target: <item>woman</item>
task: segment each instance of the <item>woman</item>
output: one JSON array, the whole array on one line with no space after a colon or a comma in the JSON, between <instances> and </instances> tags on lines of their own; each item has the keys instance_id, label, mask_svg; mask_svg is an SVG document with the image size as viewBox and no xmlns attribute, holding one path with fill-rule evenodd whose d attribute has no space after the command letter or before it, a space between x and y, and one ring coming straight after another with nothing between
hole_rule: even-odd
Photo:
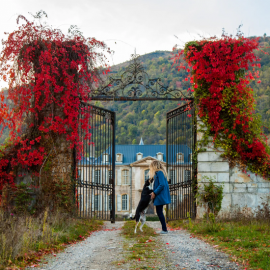
<instances>
[{"instance_id":1,"label":"woman","mask_svg":"<svg viewBox=\"0 0 270 270\"><path fill-rule=\"evenodd\" d=\"M154 183L153 192L150 194L152 199L154 200L154 204L156 207L156 211L162 226L162 229L161 234L166 234L168 233L165 219L163 212L163 206L168 204L172 202L171 201L168 182L167 179L167 174L166 170L160 161L156 160L150 164L150 170L149 175L150 179L154 178Z\"/></svg>"}]
</instances>

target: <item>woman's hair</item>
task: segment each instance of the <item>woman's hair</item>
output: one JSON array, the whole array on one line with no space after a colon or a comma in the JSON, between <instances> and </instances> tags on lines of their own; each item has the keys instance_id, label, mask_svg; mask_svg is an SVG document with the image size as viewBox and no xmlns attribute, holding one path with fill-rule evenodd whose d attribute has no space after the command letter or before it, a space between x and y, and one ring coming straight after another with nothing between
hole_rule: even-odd
<instances>
[{"instance_id":1,"label":"woman's hair","mask_svg":"<svg viewBox=\"0 0 270 270\"><path fill-rule=\"evenodd\" d=\"M162 164L160 161L156 160L154 160L150 165L149 178L152 179L154 178L155 172L160 171L162 171L167 180L168 180L168 176L167 175L166 169Z\"/></svg>"}]
</instances>

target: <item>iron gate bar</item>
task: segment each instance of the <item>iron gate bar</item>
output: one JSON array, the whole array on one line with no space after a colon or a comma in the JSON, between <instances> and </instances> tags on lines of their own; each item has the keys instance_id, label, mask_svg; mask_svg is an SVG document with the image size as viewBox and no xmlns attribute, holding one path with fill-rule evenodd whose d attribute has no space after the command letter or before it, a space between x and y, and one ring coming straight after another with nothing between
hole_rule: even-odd
<instances>
[{"instance_id":1,"label":"iron gate bar","mask_svg":"<svg viewBox=\"0 0 270 270\"><path fill-rule=\"evenodd\" d=\"M189 212L191 217L195 217L196 213L196 207L194 199L194 195L192 185L196 179L197 174L196 165L194 161L194 157L196 141L196 136L195 114L194 103L191 102L172 110L167 113L166 122L166 141L167 171L169 174L169 186L172 198L172 203L168 205L167 218L171 220L182 218L187 218L187 212Z\"/></svg>"},{"instance_id":2,"label":"iron gate bar","mask_svg":"<svg viewBox=\"0 0 270 270\"><path fill-rule=\"evenodd\" d=\"M193 217L196 213L196 207L193 197L192 185L196 179L197 175L197 169L194 161L194 157L196 141L196 130L194 108L193 101L194 99L192 91L186 95L179 89L173 89L162 85L161 79L150 79L139 60L139 55L133 54L131 63L119 77L109 77L109 83L96 89L92 89L88 96L90 100L115 101L139 101L172 100L185 101L189 103L172 110L167 113L166 126L166 154L167 172L173 176L170 180L170 189L173 193L173 204L167 208L172 212L167 211L167 219L171 219L186 218L187 209ZM91 146L89 144L89 139L83 139L83 132L80 127L80 136L83 141L83 161L74 171L80 167L80 176L76 180L75 194L77 194L78 215L82 217L94 217L115 222L115 131L116 119L115 112L85 103L81 101L80 108L79 121L83 118L82 109L87 109L91 116L88 121L92 131L92 141L96 140L96 143ZM183 166L179 166L177 163L178 154L183 151ZM187 109L191 107L191 119L187 118ZM186 144L186 151L180 143L184 140ZM106 154L106 159L104 162L104 154ZM189 162L184 162L190 158Z\"/></svg>"},{"instance_id":3,"label":"iron gate bar","mask_svg":"<svg viewBox=\"0 0 270 270\"><path fill-rule=\"evenodd\" d=\"M95 217L104 220L110 220L113 224L115 221L115 165L115 113L109 110L105 109L83 102L80 103L79 124L80 139L82 140L83 149L81 161L76 160L76 165L78 173L76 181L77 183L77 189L74 193L78 195L77 202L78 217ZM85 138L83 130L80 125L86 111L92 117L88 117L88 124L92 133L91 140L89 138Z\"/></svg>"}]
</instances>

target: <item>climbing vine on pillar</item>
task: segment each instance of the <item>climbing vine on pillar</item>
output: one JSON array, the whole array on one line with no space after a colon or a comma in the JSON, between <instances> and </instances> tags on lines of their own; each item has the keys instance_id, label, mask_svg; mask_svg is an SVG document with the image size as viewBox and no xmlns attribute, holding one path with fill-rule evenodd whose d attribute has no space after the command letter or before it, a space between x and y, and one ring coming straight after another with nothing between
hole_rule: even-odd
<instances>
[{"instance_id":1,"label":"climbing vine on pillar","mask_svg":"<svg viewBox=\"0 0 270 270\"><path fill-rule=\"evenodd\" d=\"M269 170L270 162L269 149L266 143L266 138L262 131L262 126L259 118L255 113L255 102L252 88L249 85L252 80L256 80L260 83L258 71L255 71L255 67L260 67L259 59L255 56L255 51L260 49L258 43L258 39L249 39L239 35L235 38L228 36L224 36L220 39L214 38L206 39L199 41L188 42L183 50L177 52L174 57L174 61L179 64L178 69L186 69L189 73L188 77L184 80L191 82L192 88L188 91L194 91L195 101L197 105L198 116L202 119L207 129L204 133L203 141L207 143L211 137L215 147L222 147L225 151L223 156L229 160L232 165L239 164L244 171L248 169L265 177L269 177ZM188 64L188 68L180 61L183 57Z\"/></svg>"},{"instance_id":2,"label":"climbing vine on pillar","mask_svg":"<svg viewBox=\"0 0 270 270\"><path fill-rule=\"evenodd\" d=\"M0 60L0 78L8 83L8 93L6 97L2 91L0 95L0 121L2 129L9 127L11 143L7 147L0 149L0 191L5 183L14 184L14 178L20 179L26 173L30 173L32 178L38 179L54 156L58 156L57 149L62 148L62 142L68 142L68 146L72 149L76 149L79 156L82 145L79 135L78 127L82 127L85 137L90 137L89 113L82 111L82 116L78 121L79 107L81 101L87 102L90 90L100 81L99 68L103 66L104 73L108 72L104 51L109 51L104 43L92 38L85 38L79 30L74 26L70 28L69 35L64 35L59 29L55 29L39 23L29 21L24 16L18 16L17 23L24 22L12 33L7 34L7 38L3 43ZM4 102L5 98L10 103Z\"/></svg>"}]
</instances>

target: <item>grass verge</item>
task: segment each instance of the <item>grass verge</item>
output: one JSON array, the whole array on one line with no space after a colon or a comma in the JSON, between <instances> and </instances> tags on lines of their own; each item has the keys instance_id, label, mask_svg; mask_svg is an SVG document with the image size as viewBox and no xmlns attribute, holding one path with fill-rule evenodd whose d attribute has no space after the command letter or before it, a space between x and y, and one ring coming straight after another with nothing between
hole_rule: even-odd
<instances>
[{"instance_id":1,"label":"grass verge","mask_svg":"<svg viewBox=\"0 0 270 270\"><path fill-rule=\"evenodd\" d=\"M66 247L66 245L76 241L82 240L92 232L100 229L102 222L95 220L76 219L67 214L58 212L50 215L47 210L40 216L35 218L30 216L19 217L13 216L5 219L3 213L0 213L0 269L21 269L29 265L38 265L41 261L43 255L54 253Z\"/></svg>"},{"instance_id":2,"label":"grass verge","mask_svg":"<svg viewBox=\"0 0 270 270\"><path fill-rule=\"evenodd\" d=\"M257 269L270 270L270 225L269 221L257 220L224 221L195 221L185 222L181 221L175 221L169 222L169 227L174 228L181 227L187 229L198 237L215 246L219 249L231 255L233 260L241 264L247 269Z\"/></svg>"},{"instance_id":3,"label":"grass verge","mask_svg":"<svg viewBox=\"0 0 270 270\"><path fill-rule=\"evenodd\" d=\"M162 250L162 245L158 238L161 237L156 234L153 228L151 228L146 225L144 225L142 233L138 228L136 233L134 235L135 221L126 221L122 229L121 233L125 238L126 240L123 247L125 259L119 262L113 263L122 267L127 267L127 269L150 269L157 268L158 265L164 265L164 253Z\"/></svg>"}]
</instances>

